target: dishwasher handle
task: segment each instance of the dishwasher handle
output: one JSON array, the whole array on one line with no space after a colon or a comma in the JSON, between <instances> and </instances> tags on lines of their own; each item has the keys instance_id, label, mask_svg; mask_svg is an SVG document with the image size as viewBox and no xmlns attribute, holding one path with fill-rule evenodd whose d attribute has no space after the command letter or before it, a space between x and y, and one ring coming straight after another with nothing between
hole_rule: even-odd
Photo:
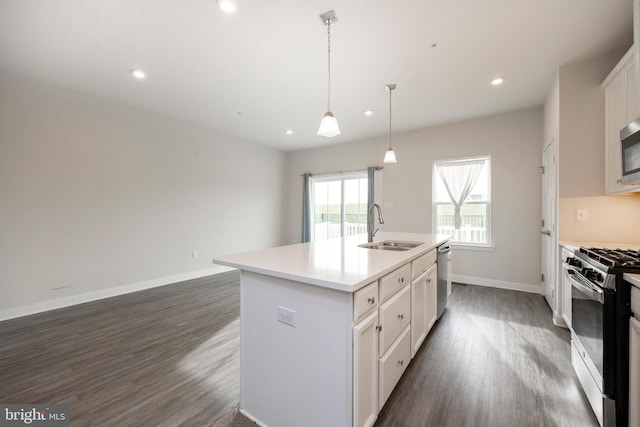
<instances>
[{"instance_id":1,"label":"dishwasher handle","mask_svg":"<svg viewBox=\"0 0 640 427\"><path fill-rule=\"evenodd\" d=\"M441 254L446 254L450 252L451 252L452 247L448 244L445 244L438 247L438 253Z\"/></svg>"}]
</instances>

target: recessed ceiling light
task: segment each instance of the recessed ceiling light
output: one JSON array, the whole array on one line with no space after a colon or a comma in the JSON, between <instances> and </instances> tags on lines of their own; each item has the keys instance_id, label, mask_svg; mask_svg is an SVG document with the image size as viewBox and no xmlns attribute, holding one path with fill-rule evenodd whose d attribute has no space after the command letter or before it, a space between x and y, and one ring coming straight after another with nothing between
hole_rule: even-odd
<instances>
[{"instance_id":1,"label":"recessed ceiling light","mask_svg":"<svg viewBox=\"0 0 640 427\"><path fill-rule=\"evenodd\" d=\"M492 85L497 86L502 84L503 82L504 84L505 78L503 77L495 77L491 82Z\"/></svg>"},{"instance_id":2,"label":"recessed ceiling light","mask_svg":"<svg viewBox=\"0 0 640 427\"><path fill-rule=\"evenodd\" d=\"M365 110L364 113L365 116L372 116L374 112L373 110Z\"/></svg>"},{"instance_id":3,"label":"recessed ceiling light","mask_svg":"<svg viewBox=\"0 0 640 427\"><path fill-rule=\"evenodd\" d=\"M145 72L139 69L131 69L130 71L133 76L138 79L142 79L146 78L146 76Z\"/></svg>"},{"instance_id":4,"label":"recessed ceiling light","mask_svg":"<svg viewBox=\"0 0 640 427\"><path fill-rule=\"evenodd\" d=\"M217 3L220 9L227 13L231 13L236 11L235 10L237 9L237 5L235 1L236 0L217 0Z\"/></svg>"},{"instance_id":5,"label":"recessed ceiling light","mask_svg":"<svg viewBox=\"0 0 640 427\"><path fill-rule=\"evenodd\" d=\"M435 42L434 42L430 44L430 47L433 48L437 48L438 46L439 45Z\"/></svg>"},{"instance_id":6,"label":"recessed ceiling light","mask_svg":"<svg viewBox=\"0 0 640 427\"><path fill-rule=\"evenodd\" d=\"M293 131L289 129L288 131L287 129L285 133L288 135L292 135L293 133Z\"/></svg>"}]
</instances>

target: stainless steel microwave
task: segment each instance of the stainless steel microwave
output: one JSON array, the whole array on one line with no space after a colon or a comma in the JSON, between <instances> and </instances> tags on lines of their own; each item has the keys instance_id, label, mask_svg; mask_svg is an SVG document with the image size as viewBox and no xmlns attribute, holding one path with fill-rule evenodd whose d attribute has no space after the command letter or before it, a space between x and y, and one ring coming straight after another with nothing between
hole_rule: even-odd
<instances>
[{"instance_id":1,"label":"stainless steel microwave","mask_svg":"<svg viewBox=\"0 0 640 427\"><path fill-rule=\"evenodd\" d=\"M640 184L640 119L637 119L620 131L621 143L622 173L622 184Z\"/></svg>"}]
</instances>

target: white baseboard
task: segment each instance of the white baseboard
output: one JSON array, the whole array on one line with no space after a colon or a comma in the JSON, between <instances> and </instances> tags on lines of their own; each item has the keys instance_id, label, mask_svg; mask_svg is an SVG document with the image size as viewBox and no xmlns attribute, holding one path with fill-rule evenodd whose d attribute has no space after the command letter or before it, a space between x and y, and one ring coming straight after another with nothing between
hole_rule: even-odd
<instances>
[{"instance_id":1,"label":"white baseboard","mask_svg":"<svg viewBox=\"0 0 640 427\"><path fill-rule=\"evenodd\" d=\"M268 427L268 426L260 421L250 413L243 409L244 408L238 408L239 412L251 421L257 425L261 427Z\"/></svg>"},{"instance_id":2,"label":"white baseboard","mask_svg":"<svg viewBox=\"0 0 640 427\"><path fill-rule=\"evenodd\" d=\"M162 286L183 281L220 273L232 270L232 268L221 266L217 266L212 268L176 275L163 277L135 283L81 294L44 301L30 305L0 310L0 321L21 317L84 303L116 296L156 287Z\"/></svg>"},{"instance_id":3,"label":"white baseboard","mask_svg":"<svg viewBox=\"0 0 640 427\"><path fill-rule=\"evenodd\" d=\"M541 294L543 290L542 286L516 282L512 282L478 277L452 274L452 282L476 285L502 289L513 290L532 293Z\"/></svg>"},{"instance_id":4,"label":"white baseboard","mask_svg":"<svg viewBox=\"0 0 640 427\"><path fill-rule=\"evenodd\" d=\"M553 322L555 326L560 327L567 329L568 329L568 325L562 315L559 315L555 312L553 312Z\"/></svg>"}]
</instances>

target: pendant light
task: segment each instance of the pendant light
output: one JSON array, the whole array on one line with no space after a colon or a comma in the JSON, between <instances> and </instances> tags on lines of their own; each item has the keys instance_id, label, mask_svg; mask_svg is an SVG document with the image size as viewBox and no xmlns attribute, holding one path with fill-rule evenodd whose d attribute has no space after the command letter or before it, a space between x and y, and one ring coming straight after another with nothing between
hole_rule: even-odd
<instances>
[{"instance_id":1,"label":"pendant light","mask_svg":"<svg viewBox=\"0 0 640 427\"><path fill-rule=\"evenodd\" d=\"M328 41L328 104L327 111L322 118L317 134L321 136L332 137L340 134L337 120L331 111L330 104L330 91L331 87L330 70L330 63L331 52L330 48L331 26L332 23L337 21L337 17L334 11L331 10L320 15L323 22L327 27Z\"/></svg>"},{"instance_id":2,"label":"pendant light","mask_svg":"<svg viewBox=\"0 0 640 427\"><path fill-rule=\"evenodd\" d=\"M383 163L397 163L396 156L394 151L391 145L391 137L392 133L391 130L392 106L391 102L392 98L392 91L396 89L396 84L390 84L386 86L386 89L389 93L389 147L386 152L384 158Z\"/></svg>"}]
</instances>

